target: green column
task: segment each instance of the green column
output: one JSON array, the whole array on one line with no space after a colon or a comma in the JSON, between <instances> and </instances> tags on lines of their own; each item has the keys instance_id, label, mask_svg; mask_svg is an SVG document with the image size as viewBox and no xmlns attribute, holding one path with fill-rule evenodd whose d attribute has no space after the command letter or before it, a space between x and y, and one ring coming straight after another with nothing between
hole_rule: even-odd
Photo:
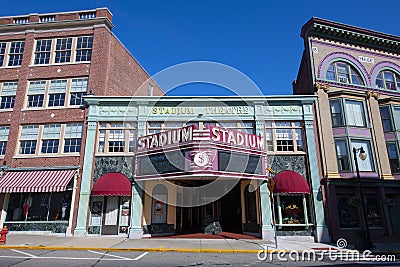
<instances>
[{"instance_id":1,"label":"green column","mask_svg":"<svg viewBox=\"0 0 400 267\"><path fill-rule=\"evenodd\" d=\"M136 183L134 182L132 186L131 210L131 221L129 231L129 238L139 239L143 237L142 222L142 190L140 182Z\"/></svg>"},{"instance_id":2,"label":"green column","mask_svg":"<svg viewBox=\"0 0 400 267\"><path fill-rule=\"evenodd\" d=\"M272 226L272 222L271 218L272 218L271 204L269 195L269 191L267 186L267 182L263 182L260 186L260 201L261 207L262 229L262 239L265 240L269 240L273 241L274 239L274 231Z\"/></svg>"},{"instance_id":3,"label":"green column","mask_svg":"<svg viewBox=\"0 0 400 267\"><path fill-rule=\"evenodd\" d=\"M315 229L314 238L316 242L330 242L330 238L328 230L325 221L323 201L322 194L322 190L320 184L320 180L318 168L318 161L316 147L313 120L305 120L305 128L307 144L307 151L308 151L311 186L311 192L314 205L315 223ZM311 112L311 105L307 105L305 108L305 118L307 115L307 111ZM308 117L311 118L310 115Z\"/></svg>"},{"instance_id":4,"label":"green column","mask_svg":"<svg viewBox=\"0 0 400 267\"><path fill-rule=\"evenodd\" d=\"M87 233L87 222L89 207L91 185L92 175L92 169L94 157L95 142L97 122L95 121L88 121L86 140L84 161L82 174L79 203L77 218L77 225L74 231L74 235L79 236L85 236Z\"/></svg>"}]
</instances>

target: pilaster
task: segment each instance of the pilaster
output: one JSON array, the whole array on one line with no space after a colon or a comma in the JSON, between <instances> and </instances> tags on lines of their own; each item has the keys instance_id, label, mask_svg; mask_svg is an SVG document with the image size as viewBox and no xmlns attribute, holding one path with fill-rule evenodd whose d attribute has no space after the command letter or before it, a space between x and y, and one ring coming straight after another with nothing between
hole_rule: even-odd
<instances>
[{"instance_id":1,"label":"pilaster","mask_svg":"<svg viewBox=\"0 0 400 267\"><path fill-rule=\"evenodd\" d=\"M136 183L133 183L132 186L131 208L131 221L129 231L129 238L138 239L142 238L143 236L142 223L142 211L143 207L142 196L142 189L139 183L142 183L140 182Z\"/></svg>"},{"instance_id":2,"label":"pilaster","mask_svg":"<svg viewBox=\"0 0 400 267\"><path fill-rule=\"evenodd\" d=\"M77 218L77 225L74 232L74 235L79 236L85 236L87 233L87 223L90 195L92 175L92 170L94 159L94 153L96 136L97 122L95 121L88 121L87 134L86 138L85 153L82 175L81 183L79 204Z\"/></svg>"}]
</instances>

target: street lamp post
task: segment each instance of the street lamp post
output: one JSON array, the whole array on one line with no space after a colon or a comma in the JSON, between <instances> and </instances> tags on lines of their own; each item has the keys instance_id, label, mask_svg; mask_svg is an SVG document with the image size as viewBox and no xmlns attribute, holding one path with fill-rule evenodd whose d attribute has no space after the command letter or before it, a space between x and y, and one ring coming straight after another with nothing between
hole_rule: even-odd
<instances>
[{"instance_id":1,"label":"street lamp post","mask_svg":"<svg viewBox=\"0 0 400 267\"><path fill-rule=\"evenodd\" d=\"M367 157L365 150L361 147L357 149L353 146L353 153L355 164L357 179L357 183L359 191L359 195L361 200L361 208L363 221L364 229L366 235L367 241L367 249L371 248L372 244L372 242L370 236L368 221L367 213L363 191L361 184L360 178L360 174L357 155L357 152L359 152L359 158L364 161Z\"/></svg>"}]
</instances>

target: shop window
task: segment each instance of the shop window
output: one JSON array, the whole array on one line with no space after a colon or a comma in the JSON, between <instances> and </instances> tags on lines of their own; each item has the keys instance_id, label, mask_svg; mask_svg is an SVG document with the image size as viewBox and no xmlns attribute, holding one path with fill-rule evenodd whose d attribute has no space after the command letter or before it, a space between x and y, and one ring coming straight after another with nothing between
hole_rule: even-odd
<instances>
[{"instance_id":1,"label":"shop window","mask_svg":"<svg viewBox=\"0 0 400 267\"><path fill-rule=\"evenodd\" d=\"M256 194L254 186L249 184L249 185L246 186L244 190L245 195L246 215L246 223L257 223L257 209Z\"/></svg>"},{"instance_id":2,"label":"shop window","mask_svg":"<svg viewBox=\"0 0 400 267\"><path fill-rule=\"evenodd\" d=\"M399 157L397 143L393 142L388 142L386 143L389 160L391 171L393 173L399 173L400 171Z\"/></svg>"},{"instance_id":3,"label":"shop window","mask_svg":"<svg viewBox=\"0 0 400 267\"><path fill-rule=\"evenodd\" d=\"M101 226L102 224L103 204L103 197L101 196L93 196L91 202L91 208L90 226Z\"/></svg>"},{"instance_id":4,"label":"shop window","mask_svg":"<svg viewBox=\"0 0 400 267\"><path fill-rule=\"evenodd\" d=\"M373 196L368 196L366 197L367 203L366 207L367 213L368 225L371 227L382 227L383 225L382 217L381 212L382 209L378 198Z\"/></svg>"},{"instance_id":5,"label":"shop window","mask_svg":"<svg viewBox=\"0 0 400 267\"><path fill-rule=\"evenodd\" d=\"M163 185L157 185L153 188L152 195L152 224L165 224L167 221L167 207L168 195L167 188Z\"/></svg>"},{"instance_id":6,"label":"shop window","mask_svg":"<svg viewBox=\"0 0 400 267\"><path fill-rule=\"evenodd\" d=\"M63 107L68 106L79 106L83 104L83 96L87 95L88 85L88 77L82 77L80 78L67 79L59 80L48 80L30 81L29 83L27 101L26 107L30 108Z\"/></svg>"},{"instance_id":7,"label":"shop window","mask_svg":"<svg viewBox=\"0 0 400 267\"><path fill-rule=\"evenodd\" d=\"M340 227L343 228L350 228L359 227L359 214L358 212L360 208L360 201L358 197L347 195L337 195L337 204L339 216Z\"/></svg>"},{"instance_id":8,"label":"shop window","mask_svg":"<svg viewBox=\"0 0 400 267\"><path fill-rule=\"evenodd\" d=\"M103 154L112 153L132 153L135 151L136 131L136 123L101 123L99 129L98 142L97 153L105 153Z\"/></svg>"},{"instance_id":9,"label":"shop window","mask_svg":"<svg viewBox=\"0 0 400 267\"><path fill-rule=\"evenodd\" d=\"M330 100L330 108L331 112L332 126L336 127L337 126L343 126L343 117L342 112L341 101L338 99L334 99L336 100Z\"/></svg>"},{"instance_id":10,"label":"shop window","mask_svg":"<svg viewBox=\"0 0 400 267\"><path fill-rule=\"evenodd\" d=\"M123 196L121 197L120 198L120 210L119 229L119 233L127 233L130 223L130 197L128 196Z\"/></svg>"},{"instance_id":11,"label":"shop window","mask_svg":"<svg viewBox=\"0 0 400 267\"><path fill-rule=\"evenodd\" d=\"M35 193L14 193L10 195L10 197L6 221L10 222L13 221L56 221L60 220L65 221L69 220L71 203L72 191L68 191L64 192Z\"/></svg>"},{"instance_id":12,"label":"shop window","mask_svg":"<svg viewBox=\"0 0 400 267\"><path fill-rule=\"evenodd\" d=\"M349 64L345 62L338 61L331 64L329 66L326 73L326 79L330 81L334 81L342 83L358 85L363 85L363 80L362 82L361 76L355 68Z\"/></svg>"},{"instance_id":13,"label":"shop window","mask_svg":"<svg viewBox=\"0 0 400 267\"><path fill-rule=\"evenodd\" d=\"M281 229L284 226L303 226L307 227L311 225L309 216L310 212L307 202L310 200L307 200L306 194L276 194L277 213L276 213L278 225Z\"/></svg>"},{"instance_id":14,"label":"shop window","mask_svg":"<svg viewBox=\"0 0 400 267\"><path fill-rule=\"evenodd\" d=\"M383 128L385 132L388 131L392 131L393 129L393 127L390 114L390 106L381 106L380 109L381 117Z\"/></svg>"},{"instance_id":15,"label":"shop window","mask_svg":"<svg viewBox=\"0 0 400 267\"><path fill-rule=\"evenodd\" d=\"M36 43L34 62L35 65L48 64L52 64L54 63L59 64L77 62L86 62L91 61L92 48L93 44L93 36L82 36L80 37L72 37L51 39L47 39L37 40Z\"/></svg>"},{"instance_id":16,"label":"shop window","mask_svg":"<svg viewBox=\"0 0 400 267\"><path fill-rule=\"evenodd\" d=\"M303 143L303 128L301 122L278 121L273 122L265 122L266 127L265 132L267 146L268 151L287 152L301 152L305 151Z\"/></svg>"},{"instance_id":17,"label":"shop window","mask_svg":"<svg viewBox=\"0 0 400 267\"><path fill-rule=\"evenodd\" d=\"M381 70L383 71L379 72L376 78L375 82L375 86L378 88L389 90L396 91L400 90L400 75L392 71L388 70Z\"/></svg>"},{"instance_id":18,"label":"shop window","mask_svg":"<svg viewBox=\"0 0 400 267\"><path fill-rule=\"evenodd\" d=\"M0 84L1 86L1 94L0 109L11 109L14 107L15 97L18 85L18 82L4 82Z\"/></svg>"},{"instance_id":19,"label":"shop window","mask_svg":"<svg viewBox=\"0 0 400 267\"><path fill-rule=\"evenodd\" d=\"M5 155L7 144L9 132L9 126L0 126L0 155Z\"/></svg>"}]
</instances>

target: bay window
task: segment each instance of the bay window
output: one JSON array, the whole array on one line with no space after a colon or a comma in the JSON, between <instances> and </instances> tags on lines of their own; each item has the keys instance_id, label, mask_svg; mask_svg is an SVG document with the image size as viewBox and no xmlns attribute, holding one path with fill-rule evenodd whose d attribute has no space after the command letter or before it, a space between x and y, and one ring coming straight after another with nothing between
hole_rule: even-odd
<instances>
[{"instance_id":1,"label":"bay window","mask_svg":"<svg viewBox=\"0 0 400 267\"><path fill-rule=\"evenodd\" d=\"M389 160L391 171L393 173L399 173L400 171L399 157L398 150L398 146L396 142L388 142L386 143Z\"/></svg>"},{"instance_id":2,"label":"bay window","mask_svg":"<svg viewBox=\"0 0 400 267\"><path fill-rule=\"evenodd\" d=\"M342 112L341 103L340 99L336 99L334 100L330 100L330 108L331 112L332 126L343 126L343 121Z\"/></svg>"},{"instance_id":3,"label":"bay window","mask_svg":"<svg viewBox=\"0 0 400 267\"><path fill-rule=\"evenodd\" d=\"M348 126L365 127L366 127L366 122L365 118L364 105L362 101L349 100L345 100L346 119L347 123Z\"/></svg>"},{"instance_id":4,"label":"bay window","mask_svg":"<svg viewBox=\"0 0 400 267\"><path fill-rule=\"evenodd\" d=\"M345 140L339 139L335 141L336 153L337 157L338 169L340 172L345 171L350 171L350 167L348 153L347 144Z\"/></svg>"},{"instance_id":5,"label":"bay window","mask_svg":"<svg viewBox=\"0 0 400 267\"><path fill-rule=\"evenodd\" d=\"M358 164L360 172L361 171L374 171L373 158L371 151L371 149L370 142L365 140L351 140L351 149L355 148L358 149L361 147L363 147L367 156L368 157L364 160L362 160L358 159ZM355 166L355 163L353 158L352 156L353 162L353 166Z\"/></svg>"},{"instance_id":6,"label":"bay window","mask_svg":"<svg viewBox=\"0 0 400 267\"><path fill-rule=\"evenodd\" d=\"M390 106L381 106L380 109L382 123L384 131L392 131L393 129L391 118L390 110Z\"/></svg>"}]
</instances>

